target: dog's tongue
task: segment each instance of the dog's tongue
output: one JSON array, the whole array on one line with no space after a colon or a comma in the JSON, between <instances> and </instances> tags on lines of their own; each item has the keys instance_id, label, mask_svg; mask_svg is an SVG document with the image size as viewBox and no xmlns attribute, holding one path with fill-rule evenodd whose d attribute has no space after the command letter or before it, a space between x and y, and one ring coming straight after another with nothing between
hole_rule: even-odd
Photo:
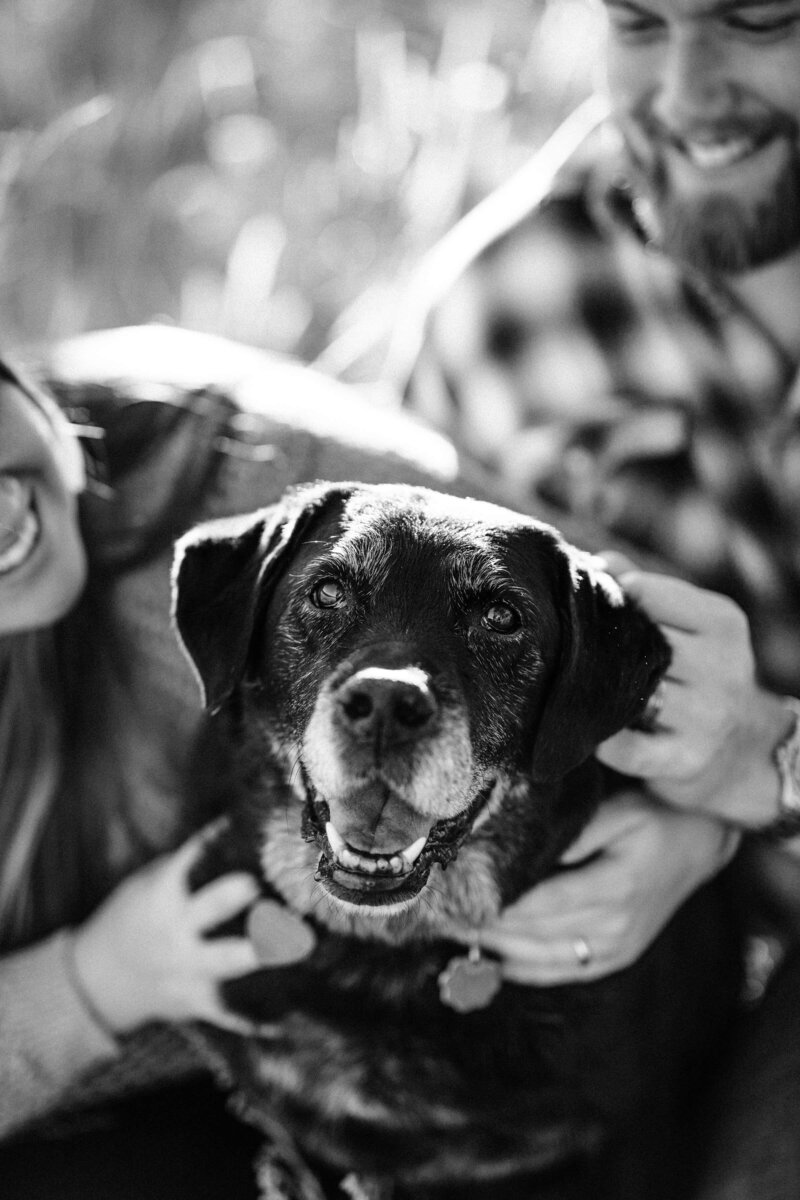
<instances>
[{"instance_id":1,"label":"dog's tongue","mask_svg":"<svg viewBox=\"0 0 800 1200\"><path fill-rule=\"evenodd\" d=\"M260 964L264 966L290 965L308 957L315 947L316 937L309 925L278 902L262 898L254 904L248 915L246 925L247 935L255 950Z\"/></svg>"},{"instance_id":2,"label":"dog's tongue","mask_svg":"<svg viewBox=\"0 0 800 1200\"><path fill-rule=\"evenodd\" d=\"M330 822L351 849L369 854L390 856L430 834L432 816L420 814L397 798L387 799L385 794L364 787L343 798L328 798Z\"/></svg>"}]
</instances>

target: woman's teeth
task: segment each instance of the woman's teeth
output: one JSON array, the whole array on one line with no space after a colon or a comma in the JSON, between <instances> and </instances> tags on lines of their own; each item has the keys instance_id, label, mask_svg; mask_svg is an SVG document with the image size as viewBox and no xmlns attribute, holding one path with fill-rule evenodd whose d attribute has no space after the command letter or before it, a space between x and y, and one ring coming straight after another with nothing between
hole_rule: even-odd
<instances>
[{"instance_id":1,"label":"woman's teeth","mask_svg":"<svg viewBox=\"0 0 800 1200\"><path fill-rule=\"evenodd\" d=\"M26 560L34 548L39 534L39 521L32 504L33 496L31 486L24 484L14 475L0 475L0 575L14 570Z\"/></svg>"}]
</instances>

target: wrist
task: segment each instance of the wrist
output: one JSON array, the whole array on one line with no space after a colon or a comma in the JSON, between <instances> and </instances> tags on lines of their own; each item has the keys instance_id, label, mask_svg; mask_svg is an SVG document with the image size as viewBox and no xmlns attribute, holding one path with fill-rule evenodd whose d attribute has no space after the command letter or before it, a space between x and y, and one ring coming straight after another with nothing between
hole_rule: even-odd
<instances>
[{"instance_id":1,"label":"wrist","mask_svg":"<svg viewBox=\"0 0 800 1200\"><path fill-rule=\"evenodd\" d=\"M652 792L667 803L713 816L738 828L754 832L772 824L780 815L782 784L775 752L794 728L795 718L782 697L762 690L753 694L748 711L748 724L731 730L727 743L718 750L701 773L682 779L671 778L648 782Z\"/></svg>"},{"instance_id":2,"label":"wrist","mask_svg":"<svg viewBox=\"0 0 800 1200\"><path fill-rule=\"evenodd\" d=\"M137 1006L138 990L133 979L127 983L113 953L109 953L101 933L99 937L94 921L91 917L88 922L73 932L69 941L67 965L74 990L81 1000L84 1007L98 1025L115 1038L131 1032L148 1019L148 1014L139 1012Z\"/></svg>"},{"instance_id":3,"label":"wrist","mask_svg":"<svg viewBox=\"0 0 800 1200\"><path fill-rule=\"evenodd\" d=\"M122 1030L113 1024L96 1000L91 988L85 981L83 971L79 965L77 944L78 932L70 929L63 941L63 957L66 974L70 985L81 1006L94 1025L108 1038L115 1041Z\"/></svg>"}]
</instances>

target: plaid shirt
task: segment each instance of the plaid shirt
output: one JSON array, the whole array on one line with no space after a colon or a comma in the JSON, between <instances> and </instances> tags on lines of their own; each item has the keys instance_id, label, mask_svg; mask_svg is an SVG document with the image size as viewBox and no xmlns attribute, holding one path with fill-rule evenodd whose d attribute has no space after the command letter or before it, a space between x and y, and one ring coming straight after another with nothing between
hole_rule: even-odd
<instances>
[{"instance_id":1,"label":"plaid shirt","mask_svg":"<svg viewBox=\"0 0 800 1200\"><path fill-rule=\"evenodd\" d=\"M643 239L620 166L622 161L606 125L585 113L534 163L455 227L424 279L446 278L436 298L428 285L426 305L413 298L410 307L420 336L407 377L406 403L489 467L520 506L530 510L540 498L601 525L705 587L731 595L748 613L763 681L775 690L800 694L800 387L795 366L766 331L720 283L666 257Z\"/></svg>"}]
</instances>

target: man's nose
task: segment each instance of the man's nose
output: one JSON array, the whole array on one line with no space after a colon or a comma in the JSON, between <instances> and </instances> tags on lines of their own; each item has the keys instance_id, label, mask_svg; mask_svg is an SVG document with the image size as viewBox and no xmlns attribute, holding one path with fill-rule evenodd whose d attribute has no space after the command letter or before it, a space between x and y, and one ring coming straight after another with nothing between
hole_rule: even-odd
<instances>
[{"instance_id":1,"label":"man's nose","mask_svg":"<svg viewBox=\"0 0 800 1200\"><path fill-rule=\"evenodd\" d=\"M667 129L677 133L688 131L692 126L712 124L730 112L731 82L726 66L726 55L714 34L700 30L681 30L674 33L665 46L657 76L653 107L654 114Z\"/></svg>"}]
</instances>

